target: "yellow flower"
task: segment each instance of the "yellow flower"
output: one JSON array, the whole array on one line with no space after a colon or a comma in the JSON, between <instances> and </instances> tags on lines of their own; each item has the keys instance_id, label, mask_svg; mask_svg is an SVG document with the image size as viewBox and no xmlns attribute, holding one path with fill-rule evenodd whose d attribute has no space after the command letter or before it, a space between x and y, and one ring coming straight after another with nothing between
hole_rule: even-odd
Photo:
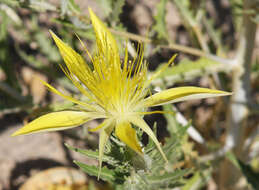
<instances>
[{"instance_id":1,"label":"yellow flower","mask_svg":"<svg viewBox=\"0 0 259 190\"><path fill-rule=\"evenodd\" d=\"M66 66L61 66L64 72L82 94L86 97L87 101L81 101L62 93L47 83L43 82L51 91L76 104L81 108L77 111L62 111L50 113L42 116L36 119L14 133L13 136L43 131L53 131L66 129L78 126L91 120L101 118L105 120L96 128L89 130L96 131L100 131L99 148L99 166L101 167L104 148L109 137L113 130L118 138L141 156L142 150L137 138L135 129L131 125L141 128L152 139L165 160L167 159L160 146L159 142L150 128L143 119L143 115L157 113L144 111L149 107L193 99L205 98L219 96L230 95L230 93L210 89L195 87L180 87L170 89L151 95L148 87L151 81L166 68L160 70L148 79L147 74L147 66L143 58L142 48L140 48L138 57L131 61L128 60L127 48L125 51L125 57L123 63L120 59L117 43L110 32L98 17L89 9L90 15L93 27L96 35L97 51L95 55L91 56L85 47L85 50L91 60L91 64L86 64L83 58L54 34L50 32L64 60ZM170 60L168 65L173 61L174 57Z\"/></svg>"}]
</instances>

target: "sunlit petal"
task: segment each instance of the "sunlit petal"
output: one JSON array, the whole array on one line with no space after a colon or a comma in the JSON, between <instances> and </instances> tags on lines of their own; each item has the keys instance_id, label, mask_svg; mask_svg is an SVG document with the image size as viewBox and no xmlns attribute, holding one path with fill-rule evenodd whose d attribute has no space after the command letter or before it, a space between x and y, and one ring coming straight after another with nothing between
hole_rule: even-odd
<instances>
[{"instance_id":1,"label":"sunlit petal","mask_svg":"<svg viewBox=\"0 0 259 190\"><path fill-rule=\"evenodd\" d=\"M118 138L132 149L136 152L140 154L142 154L142 152L141 148L137 139L136 132L131 126L132 125L128 122L122 122L118 124L117 124L115 128L115 133Z\"/></svg>"},{"instance_id":2,"label":"sunlit petal","mask_svg":"<svg viewBox=\"0 0 259 190\"><path fill-rule=\"evenodd\" d=\"M44 115L34 120L23 127L19 129L19 130L12 134L12 136L15 136L24 134L40 132L45 131L56 131L75 127L84 123L90 120L102 117L102 116L92 112L71 111L61 111L59 112L55 112Z\"/></svg>"},{"instance_id":3,"label":"sunlit petal","mask_svg":"<svg viewBox=\"0 0 259 190\"><path fill-rule=\"evenodd\" d=\"M143 130L144 132L148 134L148 135L153 141L156 145L162 156L167 163L168 161L160 145L160 144L157 139L153 132L144 120L140 117L131 117L130 116L129 121L132 123Z\"/></svg>"},{"instance_id":4,"label":"sunlit petal","mask_svg":"<svg viewBox=\"0 0 259 190\"><path fill-rule=\"evenodd\" d=\"M161 105L170 103L174 103L189 100L199 99L206 98L221 96L231 95L231 93L222 91L205 88L195 87L189 86L191 87L180 87L168 89L155 94L149 97L144 100L144 107L148 107Z\"/></svg>"},{"instance_id":5,"label":"sunlit petal","mask_svg":"<svg viewBox=\"0 0 259 190\"><path fill-rule=\"evenodd\" d=\"M85 65L85 62L81 55L80 55L76 52L68 45L65 43L56 35L50 30L50 33L56 44L67 66L74 65L72 66L81 65Z\"/></svg>"},{"instance_id":6,"label":"sunlit petal","mask_svg":"<svg viewBox=\"0 0 259 190\"><path fill-rule=\"evenodd\" d=\"M89 128L88 131L93 132L95 132L101 129L104 129L110 125L111 125L111 124L113 121L113 119L107 119L105 120L101 123L101 124L94 128Z\"/></svg>"},{"instance_id":7,"label":"sunlit petal","mask_svg":"<svg viewBox=\"0 0 259 190\"><path fill-rule=\"evenodd\" d=\"M90 15L90 16L95 33L99 52L100 53L103 51L109 51L109 54L116 57L112 57L117 61L119 61L119 53L116 41L110 32L104 24L95 14L92 10L91 8L88 8Z\"/></svg>"},{"instance_id":8,"label":"sunlit petal","mask_svg":"<svg viewBox=\"0 0 259 190\"><path fill-rule=\"evenodd\" d=\"M132 125L135 125L147 133L154 142L165 161L168 162L166 157L155 135L147 124L142 118L143 115L162 113L167 113L163 111L146 111L146 108L160 105L188 100L230 95L231 93L203 88L195 87L182 87L170 89L151 95L148 88L149 84L163 72L174 61L175 57L174 55L168 63L159 69L148 79L147 75L148 73L147 64L144 60L143 48L140 44L137 49L137 55L133 60L129 60L127 49L126 49L124 62L120 60L118 47L116 41L109 30L101 20L100 20L89 7L90 18L96 37L97 51L92 57L81 40L79 40L83 46L91 61L88 65L84 60L82 56L75 51L51 31L50 32L64 60L65 64L61 65L61 68L66 75L78 89L83 96L85 101L80 101L55 89L54 87L43 81L44 85L48 87L51 91L74 103L79 105L77 111L63 111L46 114L36 119L14 133L13 136L44 131L48 131L61 130L75 127L93 119L103 118L105 120L99 126L89 131L96 131L100 130L99 149L99 168L98 179L101 171L102 162L105 146L115 126L115 133L118 138L137 153L142 154L141 147L137 138L136 132Z\"/></svg>"},{"instance_id":9,"label":"sunlit petal","mask_svg":"<svg viewBox=\"0 0 259 190\"><path fill-rule=\"evenodd\" d=\"M91 74L92 72L90 68L85 62L82 56L73 50L70 46L65 43L57 36L51 31L50 32L56 44L65 63L70 73L71 72L73 74L82 82L87 86L87 80L91 80L92 78Z\"/></svg>"}]
</instances>

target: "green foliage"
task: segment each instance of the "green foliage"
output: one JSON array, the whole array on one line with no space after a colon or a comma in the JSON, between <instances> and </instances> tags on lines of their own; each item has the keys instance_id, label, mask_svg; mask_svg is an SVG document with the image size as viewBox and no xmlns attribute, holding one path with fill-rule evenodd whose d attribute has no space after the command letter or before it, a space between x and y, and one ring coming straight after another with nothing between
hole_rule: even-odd
<instances>
[{"instance_id":1,"label":"green foliage","mask_svg":"<svg viewBox=\"0 0 259 190\"><path fill-rule=\"evenodd\" d=\"M241 0L230 0L232 12L234 20L234 25L236 29L240 29L242 26L242 17L243 5L243 1Z\"/></svg>"},{"instance_id":2,"label":"green foliage","mask_svg":"<svg viewBox=\"0 0 259 190\"><path fill-rule=\"evenodd\" d=\"M112 7L113 7L112 11L113 10L111 13L111 22L118 23L119 23L119 17L123 10L123 7L125 3L125 0L113 0Z\"/></svg>"},{"instance_id":3,"label":"green foliage","mask_svg":"<svg viewBox=\"0 0 259 190\"><path fill-rule=\"evenodd\" d=\"M120 175L116 174L117 173L113 170L107 169L106 167L102 167L102 171L100 175L100 177L102 180L116 183L120 183L123 179L121 179ZM97 176L99 171L99 168L95 166L90 166L77 161L74 161L75 164L79 167L85 172L91 176Z\"/></svg>"},{"instance_id":4,"label":"green foliage","mask_svg":"<svg viewBox=\"0 0 259 190\"><path fill-rule=\"evenodd\" d=\"M194 26L198 24L197 22L199 19L201 15L200 15L203 10L201 7L201 5L204 5L205 0L190 1L192 0L175 0L173 1L177 8L178 8L180 13L185 21L185 24L188 26ZM197 3L198 5L198 6L196 5ZM196 7L196 9L193 8Z\"/></svg>"},{"instance_id":5,"label":"green foliage","mask_svg":"<svg viewBox=\"0 0 259 190\"><path fill-rule=\"evenodd\" d=\"M112 6L112 1L114 0L97 0L98 3L101 7L106 17L108 17L109 14L113 11Z\"/></svg>"},{"instance_id":6,"label":"green foliage","mask_svg":"<svg viewBox=\"0 0 259 190\"><path fill-rule=\"evenodd\" d=\"M51 69L62 62L59 54L48 33L48 29L55 31L62 39L81 52L83 48L76 42L75 32L85 42L89 51L94 51L94 35L86 10L81 9L80 1L72 0L62 0L55 4L51 1L35 0L0 0L0 72L4 73L6 78L0 80L0 111L11 108L18 108L22 111L31 114L30 117L46 112L70 109L75 105L67 102L49 103L49 95L42 108L35 108L31 100L30 94L25 97L21 94L24 87L24 82L19 71L24 66L41 73L58 86L64 87L64 92L76 96L80 96L77 90L64 75L59 73L59 68ZM218 18L205 16L211 11L206 9L205 3L211 3L204 0L161 0L154 6L156 15L153 15L152 31L156 32L157 36L153 36L154 39L149 39L146 59L152 58L155 47L164 58L168 55L163 48L190 54L198 57L197 59L192 57L182 59L174 66L170 67L163 72L154 83L155 87L159 83L159 87L166 88L178 82L181 83L211 74L217 77L217 73L221 72L228 73L229 63L235 62L238 55L235 47L239 46L234 41L233 46L222 42L229 37L225 30L224 21L220 21L222 25L218 24ZM204 167L198 164L200 158L194 156L194 143L189 143L186 134L187 127L180 125L176 119L171 105L164 105L163 110L169 112L163 115L167 122L167 130L171 136L164 140L163 149L169 160L169 165L165 164L153 142L149 140L144 148L144 157L140 157L126 147L118 144L116 137L107 145L105 154L103 158L104 164L100 178L113 184L114 189L172 189L179 186L184 190L199 189L205 186L212 175L213 163ZM116 38L125 41L144 39L142 36L124 33L125 29L120 19L126 0L98 0L99 13L110 28L114 29ZM250 15L253 22L259 23L258 0L251 1L255 5L250 9L244 9L244 0L230 0L224 9L231 11L230 16L235 27L233 35L234 40L239 41L240 31L244 29L243 24L243 18ZM188 46L173 44L169 38L168 24L166 20L167 10L165 6L171 2L177 9L182 18L179 28L183 26L190 36L184 34L186 38L192 42L198 40L201 44L187 42ZM258 189L258 173L255 173L249 165L238 160L234 157L229 158L240 170L254 189ZM91 176L98 176L99 166L91 166L75 161L80 168ZM65 145L70 149L90 158L97 160L100 152L75 148ZM259 70L258 58L252 66L251 78L253 86L256 86ZM187 163L185 159L190 155L194 157L191 171L187 166L177 167L179 163ZM222 13L213 7L214 15ZM221 134L222 127L218 127L216 132ZM139 130L137 135L140 139L143 133ZM159 64L158 69L164 66L159 61L155 64ZM225 82L220 82L219 86L226 86ZM180 38L182 34L181 30L176 36ZM131 13L127 9L125 14ZM122 53L124 48L119 47ZM194 175L188 176L190 172ZM142 3L140 0L135 2ZM231 58L234 53L234 59ZM222 145L218 143L218 147Z\"/></svg>"},{"instance_id":7,"label":"green foliage","mask_svg":"<svg viewBox=\"0 0 259 190\"><path fill-rule=\"evenodd\" d=\"M106 166L102 168L100 178L105 181L108 181L113 184L114 188L123 189L141 189L154 190L167 188L170 189L181 186L185 183L184 176L191 171L188 169L182 169L174 168L174 165L177 164L182 157L181 148L181 138L185 135L187 127L180 126L176 132L177 133L172 133L172 138L166 138L164 146L162 148L170 162L167 164L165 163L160 153L151 139L150 138L147 145L144 149L144 157L140 157L134 152L126 147L121 147L115 139L108 144L103 160ZM89 166L76 161L74 162L83 170L90 175L98 176L99 166ZM98 151L84 150L65 145L70 149L90 158L98 159Z\"/></svg>"},{"instance_id":8,"label":"green foliage","mask_svg":"<svg viewBox=\"0 0 259 190\"><path fill-rule=\"evenodd\" d=\"M188 181L183 187L182 190L198 190L205 186L209 180L211 176L210 173L212 172L209 170L201 171L203 170L199 171L195 172L195 173Z\"/></svg>"},{"instance_id":9,"label":"green foliage","mask_svg":"<svg viewBox=\"0 0 259 190\"><path fill-rule=\"evenodd\" d=\"M185 81L190 80L196 77L203 76L206 74L212 73L216 71L219 71L224 68L218 67L220 68L216 70L217 66L221 65L217 62L212 60L204 57L202 57L195 61L186 58L182 60L176 65L169 68L162 72L158 78L158 79L162 79L166 81L167 85L171 85L177 82ZM161 64L157 69L159 70L165 64ZM156 83L156 81L153 82Z\"/></svg>"},{"instance_id":10,"label":"green foliage","mask_svg":"<svg viewBox=\"0 0 259 190\"><path fill-rule=\"evenodd\" d=\"M162 40L166 40L168 39L168 35L166 25L166 5L168 1L166 0L162 0L156 5L157 13L155 17L154 15L155 23L153 27L153 28L157 33L158 36L157 37L159 40L164 39Z\"/></svg>"},{"instance_id":11,"label":"green foliage","mask_svg":"<svg viewBox=\"0 0 259 190\"><path fill-rule=\"evenodd\" d=\"M114 25L119 23L119 17L122 12L122 9L125 3L125 0L97 0L98 3L102 9L106 18Z\"/></svg>"},{"instance_id":12,"label":"green foliage","mask_svg":"<svg viewBox=\"0 0 259 190\"><path fill-rule=\"evenodd\" d=\"M209 66L211 66L219 63L206 58L201 58L195 61L192 61L188 59L184 59L180 61L178 65L172 67L164 72L163 72L161 77L179 75L184 75L184 73L189 72L195 70L202 70Z\"/></svg>"},{"instance_id":13,"label":"green foliage","mask_svg":"<svg viewBox=\"0 0 259 190\"><path fill-rule=\"evenodd\" d=\"M211 18L205 18L204 19L203 18L204 24L213 43L216 50L216 53L220 55L225 54L224 49L225 51L225 48L222 43L222 35L223 37L222 30L219 28L215 28L215 20Z\"/></svg>"},{"instance_id":14,"label":"green foliage","mask_svg":"<svg viewBox=\"0 0 259 190\"><path fill-rule=\"evenodd\" d=\"M250 167L251 166L244 163L240 160L238 160L238 163L242 172L245 176L247 180L252 186L255 190L259 188L259 180L258 182L259 176L259 172L257 172L257 173L253 171L254 170Z\"/></svg>"},{"instance_id":15,"label":"green foliage","mask_svg":"<svg viewBox=\"0 0 259 190\"><path fill-rule=\"evenodd\" d=\"M0 28L0 72L1 70L5 74L6 78L4 82L0 81L0 92L3 91L4 93L0 95L0 110L7 107L7 108L15 106L25 100L22 96L19 95L20 91L20 86L17 81L17 77L14 71L15 71L15 65L9 63L12 63L14 59L12 55L11 54L11 50L12 48L10 43L9 42L9 37L8 30L9 26L13 23L12 19L10 19L10 15L8 15L6 11L7 11L11 12L7 8L9 7L4 7L8 10L5 10L5 11L0 9L0 17L1 21Z\"/></svg>"},{"instance_id":16,"label":"green foliage","mask_svg":"<svg viewBox=\"0 0 259 190\"><path fill-rule=\"evenodd\" d=\"M248 183L250 183L254 190L257 190L259 187L259 180L258 182L259 176L259 172L254 172L250 165L246 164L237 158L236 157L233 153L229 152L227 155L227 158L240 170L245 177Z\"/></svg>"},{"instance_id":17,"label":"green foliage","mask_svg":"<svg viewBox=\"0 0 259 190\"><path fill-rule=\"evenodd\" d=\"M38 44L41 51L44 55L48 57L51 62L56 62L60 61L60 57L56 48L53 47L51 41L50 42L49 37L47 37L45 33L42 32L37 30L36 32L35 30L35 34L34 36L37 43Z\"/></svg>"},{"instance_id":18,"label":"green foliage","mask_svg":"<svg viewBox=\"0 0 259 190\"><path fill-rule=\"evenodd\" d=\"M67 144L64 145L71 150L72 150L81 154L90 158L97 159L98 159L99 152L98 151L86 150L72 147ZM106 155L103 156L103 161L109 164L114 165L118 165L118 160L115 160L113 157Z\"/></svg>"}]
</instances>

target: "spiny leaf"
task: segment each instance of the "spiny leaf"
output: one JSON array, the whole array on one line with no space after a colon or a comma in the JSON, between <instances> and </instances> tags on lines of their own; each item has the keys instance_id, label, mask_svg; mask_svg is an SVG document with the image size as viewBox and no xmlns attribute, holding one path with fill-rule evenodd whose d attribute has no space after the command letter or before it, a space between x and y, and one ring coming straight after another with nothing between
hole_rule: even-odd
<instances>
[{"instance_id":1,"label":"spiny leaf","mask_svg":"<svg viewBox=\"0 0 259 190\"><path fill-rule=\"evenodd\" d=\"M97 2L101 7L106 18L107 17L108 17L111 12L115 10L113 9L112 4L112 0L97 0Z\"/></svg>"},{"instance_id":2,"label":"spiny leaf","mask_svg":"<svg viewBox=\"0 0 259 190\"><path fill-rule=\"evenodd\" d=\"M68 1L66 0L61 0L60 3L60 9L61 11L60 14L62 18L67 12L68 10Z\"/></svg>"},{"instance_id":3,"label":"spiny leaf","mask_svg":"<svg viewBox=\"0 0 259 190\"><path fill-rule=\"evenodd\" d=\"M168 129L171 135L174 133L175 134L178 129L178 128L183 127L179 124L178 124L177 120L176 122L175 111L173 109L172 105L168 104L167 105L163 105L163 110L167 112L168 112L170 113L165 113L164 116L166 118L168 125L167 129Z\"/></svg>"},{"instance_id":4,"label":"spiny leaf","mask_svg":"<svg viewBox=\"0 0 259 190\"><path fill-rule=\"evenodd\" d=\"M204 173L199 172L201 171L198 171L189 179L188 180L184 186L183 186L182 190L196 190L200 189L206 185L211 176L211 172L209 169L202 172Z\"/></svg>"},{"instance_id":5,"label":"spiny leaf","mask_svg":"<svg viewBox=\"0 0 259 190\"><path fill-rule=\"evenodd\" d=\"M233 153L230 152L226 154L227 158L239 169L240 169L243 174L248 182L249 183L250 183L252 187L256 190L259 188L259 180L258 182L259 177L259 173L254 172L250 166L244 163L236 157Z\"/></svg>"},{"instance_id":6,"label":"spiny leaf","mask_svg":"<svg viewBox=\"0 0 259 190\"><path fill-rule=\"evenodd\" d=\"M158 39L168 39L168 35L166 27L166 8L167 0L161 0L158 4L156 8L157 10L157 15L153 18L155 18L155 26L154 24L153 29L157 32L158 36Z\"/></svg>"},{"instance_id":7,"label":"spiny leaf","mask_svg":"<svg viewBox=\"0 0 259 190\"><path fill-rule=\"evenodd\" d=\"M228 70L227 67L222 68L222 65L219 63L210 59L203 57L199 59L195 61L194 61L187 59L183 59L178 65L170 67L168 69L161 73L158 79L165 79L167 85L171 85L179 81L184 81L193 79L194 77L203 76L204 74L208 74L214 72L223 70L226 71ZM153 83L156 84L158 80L154 80ZM163 65L163 64L157 68L158 69L160 69Z\"/></svg>"},{"instance_id":8,"label":"spiny leaf","mask_svg":"<svg viewBox=\"0 0 259 190\"><path fill-rule=\"evenodd\" d=\"M123 181L124 180L120 177L122 176L116 175L116 173L114 171L109 169L105 167L103 167L101 171L100 176L99 176L102 180L112 182L118 181L119 182ZM76 161L74 161L75 164L79 166L82 170L91 176L98 176L99 168L100 167L94 166L90 166L80 162Z\"/></svg>"},{"instance_id":9,"label":"spiny leaf","mask_svg":"<svg viewBox=\"0 0 259 190\"><path fill-rule=\"evenodd\" d=\"M179 10L179 12L182 16L186 22L186 24L194 25L196 23L194 14L192 10L188 8L190 7L190 1L188 0L174 0L174 3Z\"/></svg>"},{"instance_id":10,"label":"spiny leaf","mask_svg":"<svg viewBox=\"0 0 259 190\"><path fill-rule=\"evenodd\" d=\"M46 11L56 11L57 9L54 5L48 2L44 1L29 1L29 6L27 7L29 7L36 10L37 11L41 12ZM23 3L24 5L27 3Z\"/></svg>"},{"instance_id":11,"label":"spiny leaf","mask_svg":"<svg viewBox=\"0 0 259 190\"><path fill-rule=\"evenodd\" d=\"M84 150L79 148L75 148L65 143L65 145L67 148L76 152L78 152L90 158L98 159L99 157L99 153L98 151ZM103 157L103 161L109 163L107 164L115 165L119 162L115 160L114 157L112 157L104 155Z\"/></svg>"},{"instance_id":12,"label":"spiny leaf","mask_svg":"<svg viewBox=\"0 0 259 190\"><path fill-rule=\"evenodd\" d=\"M201 70L206 67L209 66L216 64L218 64L219 63L212 60L203 57L195 61L193 61L188 59L184 59L176 66L172 66L174 67L169 68L161 74L161 77L164 77L170 75L182 75L187 72L194 70Z\"/></svg>"},{"instance_id":13,"label":"spiny leaf","mask_svg":"<svg viewBox=\"0 0 259 190\"><path fill-rule=\"evenodd\" d=\"M171 184L174 180L175 182L177 181L186 174L188 170L177 170L171 173L166 173L162 175L158 175L148 176L147 179L149 182L150 183L155 183L153 184L161 183L159 184L163 183L166 183L171 182Z\"/></svg>"},{"instance_id":14,"label":"spiny leaf","mask_svg":"<svg viewBox=\"0 0 259 190\"><path fill-rule=\"evenodd\" d=\"M238 160L238 163L242 172L245 176L247 180L252 186L255 190L258 189L259 189L259 180L258 182L259 177L259 173L257 171L257 173L253 171L251 167L249 165L245 164L240 160Z\"/></svg>"},{"instance_id":15,"label":"spiny leaf","mask_svg":"<svg viewBox=\"0 0 259 190\"><path fill-rule=\"evenodd\" d=\"M75 2L74 0L61 0L60 3L60 7L61 11L60 15L63 16L72 12L77 14L81 14L79 13L81 12L79 7Z\"/></svg>"},{"instance_id":16,"label":"spiny leaf","mask_svg":"<svg viewBox=\"0 0 259 190\"><path fill-rule=\"evenodd\" d=\"M115 0L117 1L113 1L113 11L111 13L111 21L114 22L119 22L119 17L122 12L122 9L125 3L125 0Z\"/></svg>"},{"instance_id":17,"label":"spiny leaf","mask_svg":"<svg viewBox=\"0 0 259 190\"><path fill-rule=\"evenodd\" d=\"M222 30L219 29L221 28L215 28L215 20L211 18L207 18L205 16L203 20L207 30L208 34L212 40L214 44L214 45L217 49L218 52L223 54L225 53L224 51L225 49L222 43Z\"/></svg>"},{"instance_id":18,"label":"spiny leaf","mask_svg":"<svg viewBox=\"0 0 259 190\"><path fill-rule=\"evenodd\" d=\"M68 2L68 5L71 11L76 13L80 13L80 9L78 5L76 4L74 0L68 0L69 4Z\"/></svg>"},{"instance_id":19,"label":"spiny leaf","mask_svg":"<svg viewBox=\"0 0 259 190\"><path fill-rule=\"evenodd\" d=\"M53 46L50 40L49 41L49 37L46 36L42 31L38 30L37 31L34 36L42 52L48 57L50 61L57 62L60 60L60 59L57 49L54 47Z\"/></svg>"}]
</instances>

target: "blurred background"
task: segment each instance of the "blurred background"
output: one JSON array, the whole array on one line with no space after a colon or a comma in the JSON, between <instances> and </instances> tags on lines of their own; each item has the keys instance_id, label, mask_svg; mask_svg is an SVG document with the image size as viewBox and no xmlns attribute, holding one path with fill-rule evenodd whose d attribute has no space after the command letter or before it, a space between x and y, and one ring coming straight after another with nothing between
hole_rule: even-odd
<instances>
[{"instance_id":1,"label":"blurred background","mask_svg":"<svg viewBox=\"0 0 259 190\"><path fill-rule=\"evenodd\" d=\"M45 113L66 109L73 105L47 90L39 80L47 81L58 89L79 98L80 94L57 65L63 62L59 53L50 36L49 29L53 30L59 37L83 55L83 49L78 42L75 32L81 38L91 52L95 52L95 39L87 10L90 6L100 18L105 21L121 46L121 58L127 45L130 57L135 57L138 42L145 44L144 58L148 61L150 74L168 62L173 54L178 53L175 63L159 76L152 84L153 92L175 86L193 85L218 89L233 92L232 97L191 101L157 108L155 109L174 110L177 114L176 121L183 125L189 125L187 143L183 144L185 157L184 164L200 172L184 189L259 189L258 181L259 163L259 63L259 33L258 29L259 17L259 0L251 0L115 0L0 0L0 186L0 190L33 189L44 189L45 184L53 184L48 189L58 189L58 184L76 184L65 188L72 189L111 189L107 184L83 173L73 164L73 159L92 165L97 165L97 161L82 156L66 148L64 142L73 146L95 150L98 146L98 134L88 132L86 127L98 125L97 121L90 122L81 127L61 132L53 132L14 137L9 137L13 132L31 120ZM168 129L171 117L158 115L144 117L151 127L157 121L158 137L162 142L165 137L169 137ZM207 163L209 170L205 174L201 163ZM143 136L144 143L147 136Z\"/></svg>"}]
</instances>

